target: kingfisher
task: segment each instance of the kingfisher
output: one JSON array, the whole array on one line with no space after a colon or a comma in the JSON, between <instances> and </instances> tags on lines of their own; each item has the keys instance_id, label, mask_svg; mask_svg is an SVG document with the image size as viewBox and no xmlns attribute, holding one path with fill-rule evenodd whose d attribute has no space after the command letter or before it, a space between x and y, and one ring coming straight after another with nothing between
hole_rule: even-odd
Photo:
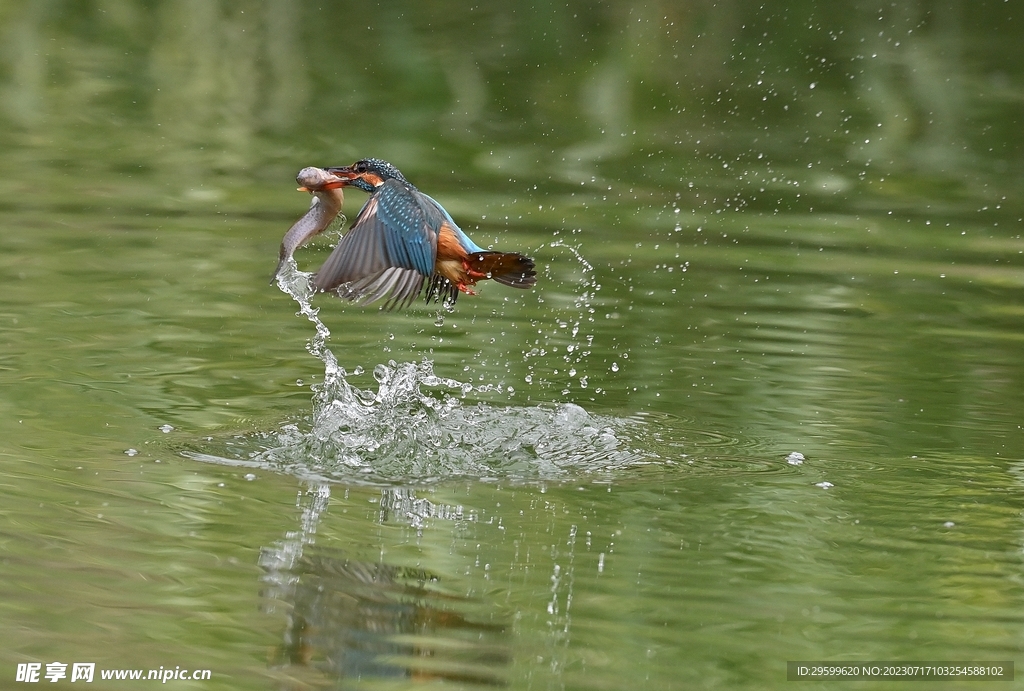
<instances>
[{"instance_id":1,"label":"kingfisher","mask_svg":"<svg viewBox=\"0 0 1024 691\"><path fill-rule=\"evenodd\" d=\"M472 288L480 280L491 279L510 287L527 289L536 284L535 261L521 253L486 250L473 242L439 203L413 186L396 167L381 159L367 158L348 166L322 168L323 177L317 177L315 189L318 194L327 194L348 187L355 187L370 194L351 227L313 278L314 288L364 305L383 299L386 310L408 306L427 286L426 301L452 305L460 293L475 294ZM282 244L282 262L288 247L295 249L324 228L303 236L322 223L323 218L306 223L305 230L289 231L293 240Z\"/></svg>"}]
</instances>

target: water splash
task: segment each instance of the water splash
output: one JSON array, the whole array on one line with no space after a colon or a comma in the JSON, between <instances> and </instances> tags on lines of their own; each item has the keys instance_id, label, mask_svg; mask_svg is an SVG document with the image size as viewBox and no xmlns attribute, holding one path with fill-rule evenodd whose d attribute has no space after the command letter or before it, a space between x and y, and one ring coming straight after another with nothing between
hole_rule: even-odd
<instances>
[{"instance_id":1,"label":"water splash","mask_svg":"<svg viewBox=\"0 0 1024 691\"><path fill-rule=\"evenodd\" d=\"M430 361L377 364L372 373L378 389L360 389L348 381L348 374L326 345L330 332L310 302L313 295L308 274L298 271L293 261L287 261L277 279L278 285L299 303L299 312L316 327L306 349L325 364L324 382L314 387L312 414L306 422L287 424L275 432L231 438L222 454L189 452L189 457L205 461L260 468L293 474L308 480L387 483L425 483L453 477L470 477L488 480L527 480L567 478L590 473L605 473L655 460L654 453L637 450L645 424L638 420L595 415L572 403L504 407L472 400L473 393L503 393L500 385L473 385L436 374Z\"/></svg>"},{"instance_id":2,"label":"water splash","mask_svg":"<svg viewBox=\"0 0 1024 691\"><path fill-rule=\"evenodd\" d=\"M557 387L563 396L568 396L573 388L584 390L588 388L587 360L593 350L594 338L593 327L588 325L594 322L596 294L600 289L595 276L593 265L585 259L578 248L558 239L548 244L548 248L564 250L569 256L563 265L568 266L575 264L573 281L577 283L576 289L568 296L564 296L547 308L550 312L548 322L553 328L534 341L533 345L523 352L523 359L527 364L526 383L547 387L552 386ZM547 358L560 350L562 363L555 363L552 367ZM544 303L545 299L539 296L537 301ZM593 393L603 393L598 387ZM571 302L564 302L567 297Z\"/></svg>"},{"instance_id":3,"label":"water splash","mask_svg":"<svg viewBox=\"0 0 1024 691\"><path fill-rule=\"evenodd\" d=\"M563 479L585 473L605 473L652 460L651 455L632 448L639 421L592 415L573 403L527 407L500 407L484 403L467 403L464 399L476 389L472 385L435 375L429 359L418 363L390 363L375 367L378 390L362 390L347 382L343 367L334 383L324 383L315 394L313 415L308 424L288 424L277 432L233 440L234 456L244 451L247 459L234 462L314 479L352 482L423 483L454 477L470 477L488 480ZM216 460L208 455L198 460Z\"/></svg>"}]
</instances>

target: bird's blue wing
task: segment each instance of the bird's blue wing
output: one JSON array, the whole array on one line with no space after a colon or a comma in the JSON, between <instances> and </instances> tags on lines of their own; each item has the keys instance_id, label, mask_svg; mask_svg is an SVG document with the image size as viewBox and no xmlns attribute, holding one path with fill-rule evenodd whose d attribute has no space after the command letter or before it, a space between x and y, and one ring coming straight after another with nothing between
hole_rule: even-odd
<instances>
[{"instance_id":1,"label":"bird's blue wing","mask_svg":"<svg viewBox=\"0 0 1024 691\"><path fill-rule=\"evenodd\" d=\"M419 193L395 180L388 180L377 189L358 214L349 233L345 235L314 278L313 285L320 291L336 291L340 296L366 303L387 297L390 306L402 306L410 301L421 291L424 280L433 274L436 253L438 232L427 219Z\"/></svg>"},{"instance_id":2,"label":"bird's blue wing","mask_svg":"<svg viewBox=\"0 0 1024 691\"><path fill-rule=\"evenodd\" d=\"M409 188L394 180L387 180L373 196L378 200L377 218L388 231L385 235L385 248L391 265L415 269L426 276L433 275L440 224L436 222L429 204L424 204L424 198L433 201L414 188Z\"/></svg>"}]
</instances>

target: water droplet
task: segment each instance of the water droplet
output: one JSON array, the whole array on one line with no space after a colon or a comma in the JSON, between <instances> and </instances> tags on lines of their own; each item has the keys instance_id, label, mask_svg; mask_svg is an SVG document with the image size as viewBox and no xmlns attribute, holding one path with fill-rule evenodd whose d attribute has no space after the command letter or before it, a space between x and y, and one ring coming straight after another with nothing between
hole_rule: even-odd
<instances>
[{"instance_id":1,"label":"water droplet","mask_svg":"<svg viewBox=\"0 0 1024 691\"><path fill-rule=\"evenodd\" d=\"M805 458L803 454L799 452L791 452L786 458L787 463L794 465L800 465L804 462Z\"/></svg>"},{"instance_id":2,"label":"water droplet","mask_svg":"<svg viewBox=\"0 0 1024 691\"><path fill-rule=\"evenodd\" d=\"M171 432L175 429L172 425L168 424L164 424L159 427L160 431L166 434Z\"/></svg>"},{"instance_id":3,"label":"water droplet","mask_svg":"<svg viewBox=\"0 0 1024 691\"><path fill-rule=\"evenodd\" d=\"M123 453L131 457L134 456L138 455L139 451L133 448L126 449Z\"/></svg>"}]
</instances>

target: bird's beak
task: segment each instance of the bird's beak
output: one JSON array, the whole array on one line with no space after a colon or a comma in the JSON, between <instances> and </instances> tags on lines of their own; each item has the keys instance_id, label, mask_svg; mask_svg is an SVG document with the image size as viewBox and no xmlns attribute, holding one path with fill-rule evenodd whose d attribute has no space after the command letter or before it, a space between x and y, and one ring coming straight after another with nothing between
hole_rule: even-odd
<instances>
[{"instance_id":1,"label":"bird's beak","mask_svg":"<svg viewBox=\"0 0 1024 691\"><path fill-rule=\"evenodd\" d=\"M333 189L350 185L352 182L360 176L349 166L343 167L333 167L325 169L326 174L334 179L324 185L329 189Z\"/></svg>"}]
</instances>

